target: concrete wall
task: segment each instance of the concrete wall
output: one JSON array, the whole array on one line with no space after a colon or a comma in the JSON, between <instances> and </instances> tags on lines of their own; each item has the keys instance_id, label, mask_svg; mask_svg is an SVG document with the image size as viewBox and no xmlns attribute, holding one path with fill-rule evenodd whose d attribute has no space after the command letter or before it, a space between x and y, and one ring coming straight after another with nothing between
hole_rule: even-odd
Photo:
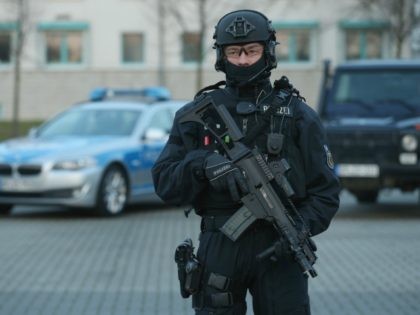
<instances>
[{"instance_id":1,"label":"concrete wall","mask_svg":"<svg viewBox=\"0 0 420 315\"><path fill-rule=\"evenodd\" d=\"M68 107L77 102L87 99L91 90L97 87L137 87L150 86L157 82L157 71L81 71L73 72L59 71L51 72L25 71L22 77L22 95L20 111L20 117L25 120L46 118ZM315 105L317 101L321 74L320 69L308 70L292 70L284 71L280 69L273 72L272 79L278 78L282 75L287 75L294 84L306 98L309 104ZM185 71L171 71L167 73L167 85L176 99L191 99L195 93L195 72ZM0 119L9 119L12 115L11 102L12 104L12 73L0 73ZM222 74L215 74L213 70L206 77L206 84L211 84L223 79Z\"/></svg>"}]
</instances>

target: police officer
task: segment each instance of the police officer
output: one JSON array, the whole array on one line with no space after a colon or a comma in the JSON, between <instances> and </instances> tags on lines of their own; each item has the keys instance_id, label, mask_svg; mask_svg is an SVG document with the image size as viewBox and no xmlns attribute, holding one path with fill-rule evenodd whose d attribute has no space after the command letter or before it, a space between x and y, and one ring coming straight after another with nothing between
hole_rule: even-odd
<instances>
[{"instance_id":1,"label":"police officer","mask_svg":"<svg viewBox=\"0 0 420 315\"><path fill-rule=\"evenodd\" d=\"M279 314L310 314L307 278L285 248L276 258L257 261L255 257L270 246L278 235L267 221L256 221L234 243L218 230L241 205L240 198L249 191L244 175L224 154L222 148L209 131L197 123L178 123L179 114L196 105L203 95L210 96L216 104L224 104L246 137L241 141L251 148L257 147L267 161L286 158L290 167L286 175L294 190L292 199L302 224L309 228L313 236L326 230L339 205L339 183L333 171L333 161L327 145L324 131L318 116L304 101L285 77L270 84L270 71L276 67L275 47L276 43L275 32L266 16L257 11L241 10L226 14L217 23L214 35L217 60L214 68L226 74L226 88L211 86L212 90L199 93L195 100L183 107L177 114L168 142L152 170L156 191L165 202L176 205L192 204L197 214L202 217L200 240L197 256L203 267L199 292L193 295L193 306L197 314L246 314L245 296L248 289L252 296L254 314L262 315Z\"/></svg>"}]
</instances>

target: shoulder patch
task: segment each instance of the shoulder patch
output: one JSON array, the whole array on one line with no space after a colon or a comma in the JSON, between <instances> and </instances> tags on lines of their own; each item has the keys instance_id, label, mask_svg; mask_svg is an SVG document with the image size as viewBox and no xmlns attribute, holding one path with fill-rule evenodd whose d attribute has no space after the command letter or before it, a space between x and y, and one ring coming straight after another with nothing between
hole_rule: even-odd
<instances>
[{"instance_id":1,"label":"shoulder patch","mask_svg":"<svg viewBox=\"0 0 420 315\"><path fill-rule=\"evenodd\" d=\"M331 151L329 150L328 146L324 144L324 147L323 145L326 155L326 160L327 164L330 169L334 169L334 162Z\"/></svg>"}]
</instances>

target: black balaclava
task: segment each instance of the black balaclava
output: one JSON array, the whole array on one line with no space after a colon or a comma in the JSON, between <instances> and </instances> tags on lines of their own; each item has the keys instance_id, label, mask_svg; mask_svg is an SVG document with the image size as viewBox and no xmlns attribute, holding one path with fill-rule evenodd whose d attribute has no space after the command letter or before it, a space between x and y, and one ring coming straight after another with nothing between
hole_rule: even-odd
<instances>
[{"instance_id":1,"label":"black balaclava","mask_svg":"<svg viewBox=\"0 0 420 315\"><path fill-rule=\"evenodd\" d=\"M258 61L253 64L249 66L237 66L226 60L225 61L225 69L227 84L231 86L235 86L242 87L248 86L257 85L269 78L270 74L270 71L267 71L266 62L263 55Z\"/></svg>"}]
</instances>

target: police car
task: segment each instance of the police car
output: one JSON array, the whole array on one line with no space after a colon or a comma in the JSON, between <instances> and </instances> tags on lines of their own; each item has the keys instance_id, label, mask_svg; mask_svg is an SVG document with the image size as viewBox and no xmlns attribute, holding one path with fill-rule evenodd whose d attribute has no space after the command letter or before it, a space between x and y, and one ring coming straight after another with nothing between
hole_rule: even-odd
<instances>
[{"instance_id":1,"label":"police car","mask_svg":"<svg viewBox=\"0 0 420 315\"><path fill-rule=\"evenodd\" d=\"M329 76L328 63L325 69L325 77L319 109L325 125L330 145L336 164L335 171L342 181L342 186L354 194L358 201L370 203L375 202L381 189L386 188L397 188L403 191L413 191L420 187L420 62L413 60L368 60L344 63L336 68L333 76Z\"/></svg>"},{"instance_id":2,"label":"police car","mask_svg":"<svg viewBox=\"0 0 420 315\"><path fill-rule=\"evenodd\" d=\"M13 139L0 143L0 212L8 215L14 205L61 205L71 207L94 209L99 215L112 216L120 214L126 205L156 198L150 170L153 164L163 148L169 133L175 113L186 102L171 100L168 91L162 88L148 88L140 90L123 90L97 89L92 91L90 100L73 106L43 124L24 138Z\"/></svg>"}]
</instances>

